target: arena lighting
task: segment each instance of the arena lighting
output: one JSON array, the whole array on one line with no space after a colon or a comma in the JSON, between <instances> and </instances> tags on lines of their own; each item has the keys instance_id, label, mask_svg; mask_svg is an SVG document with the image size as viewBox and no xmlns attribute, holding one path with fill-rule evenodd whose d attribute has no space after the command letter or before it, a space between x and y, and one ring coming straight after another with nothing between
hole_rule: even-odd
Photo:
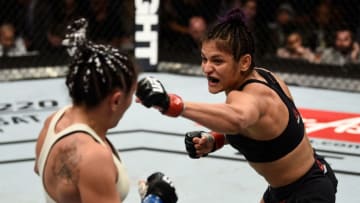
<instances>
[{"instance_id":1,"label":"arena lighting","mask_svg":"<svg viewBox=\"0 0 360 203\"><path fill-rule=\"evenodd\" d=\"M143 69L148 71L155 70L158 63L158 35L159 19L158 12L160 4L160 0L135 0L135 56Z\"/></svg>"}]
</instances>

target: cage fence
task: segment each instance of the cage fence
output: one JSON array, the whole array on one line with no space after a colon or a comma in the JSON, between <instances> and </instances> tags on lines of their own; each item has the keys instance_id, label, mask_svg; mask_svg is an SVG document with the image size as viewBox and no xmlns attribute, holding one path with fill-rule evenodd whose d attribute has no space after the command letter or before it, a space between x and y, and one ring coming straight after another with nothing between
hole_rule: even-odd
<instances>
[{"instance_id":1,"label":"cage fence","mask_svg":"<svg viewBox=\"0 0 360 203\"><path fill-rule=\"evenodd\" d=\"M160 0L143 1L123 0L63 0L59 1L43 0L16 0L12 1L0 1L0 81L6 81L41 78L64 77L69 59L61 42L65 35L66 25L75 19L83 17L89 21L88 39L98 43L109 44L134 56L143 71L158 71L202 77L200 42L207 28L214 25L220 16L224 15L231 9L238 8L243 11L245 24L255 40L255 62L257 66L265 67L281 75L287 83L294 85L360 92L360 29L359 20L360 3L355 0L309 0L305 1L289 0Z\"/></svg>"}]
</instances>

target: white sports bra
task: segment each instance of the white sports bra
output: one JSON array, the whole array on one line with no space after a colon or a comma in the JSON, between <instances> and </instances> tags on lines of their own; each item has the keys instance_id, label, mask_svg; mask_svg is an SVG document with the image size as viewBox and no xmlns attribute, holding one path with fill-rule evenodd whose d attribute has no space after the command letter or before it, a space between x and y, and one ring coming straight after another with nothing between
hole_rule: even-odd
<instances>
[{"instance_id":1,"label":"white sports bra","mask_svg":"<svg viewBox=\"0 0 360 203\"><path fill-rule=\"evenodd\" d=\"M79 123L78 124L74 124L68 127L60 132L56 134L55 131L55 126L58 121L69 107L67 106L57 112L52 119L49 126L48 131L43 144L40 154L38 158L38 164L37 166L39 170L39 174L42 181L47 203L55 203L55 201L50 197L45 188L43 175L48 155L51 149L56 142L65 136L70 134L74 132L80 132L78 131L86 132L90 136L94 138L99 144L105 146L105 144L99 137L94 130L89 127L88 125ZM113 155L113 159L118 171L118 179L116 184L117 190L120 194L122 202L125 199L129 191L129 179L126 171L124 167L118 158L119 156L117 152L110 142L108 143L112 146Z\"/></svg>"}]
</instances>

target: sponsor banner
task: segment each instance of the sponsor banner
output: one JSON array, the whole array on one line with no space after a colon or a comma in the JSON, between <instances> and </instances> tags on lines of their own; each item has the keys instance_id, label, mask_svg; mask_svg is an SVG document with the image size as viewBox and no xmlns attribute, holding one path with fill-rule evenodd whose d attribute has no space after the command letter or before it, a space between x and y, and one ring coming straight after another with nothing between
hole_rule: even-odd
<instances>
[{"instance_id":1,"label":"sponsor banner","mask_svg":"<svg viewBox=\"0 0 360 203\"><path fill-rule=\"evenodd\" d=\"M12 101L0 102L0 143L27 140L36 139L46 118L61 107L69 103L68 99L62 99L49 97L45 97L36 99L36 98L24 100L16 100Z\"/></svg>"},{"instance_id":2,"label":"sponsor banner","mask_svg":"<svg viewBox=\"0 0 360 203\"><path fill-rule=\"evenodd\" d=\"M135 56L137 60L141 67L148 71L155 71L158 63L158 35L159 19L158 12L160 4L160 0L135 0Z\"/></svg>"},{"instance_id":3,"label":"sponsor banner","mask_svg":"<svg viewBox=\"0 0 360 203\"><path fill-rule=\"evenodd\" d=\"M346 165L354 165L354 163L359 163L360 153L360 114L329 111L309 109L300 109L305 125L307 133L311 141L312 146L316 149L328 155L328 156L337 157L336 163L339 163L339 169ZM356 166L359 168L353 171L360 172L360 166Z\"/></svg>"},{"instance_id":4,"label":"sponsor banner","mask_svg":"<svg viewBox=\"0 0 360 203\"><path fill-rule=\"evenodd\" d=\"M360 114L348 113L337 112L317 110L307 109L300 109L300 113L302 114L308 135L312 138L316 138L337 141L341 141L359 143L360 145Z\"/></svg>"}]
</instances>

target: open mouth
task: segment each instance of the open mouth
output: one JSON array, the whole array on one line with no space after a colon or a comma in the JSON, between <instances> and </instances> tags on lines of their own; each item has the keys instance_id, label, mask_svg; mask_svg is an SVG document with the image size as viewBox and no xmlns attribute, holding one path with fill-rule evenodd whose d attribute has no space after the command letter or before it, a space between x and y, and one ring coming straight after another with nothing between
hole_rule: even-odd
<instances>
[{"instance_id":1,"label":"open mouth","mask_svg":"<svg viewBox=\"0 0 360 203\"><path fill-rule=\"evenodd\" d=\"M208 76L207 77L208 81L212 83L218 83L219 81L220 80L214 77Z\"/></svg>"}]
</instances>

